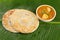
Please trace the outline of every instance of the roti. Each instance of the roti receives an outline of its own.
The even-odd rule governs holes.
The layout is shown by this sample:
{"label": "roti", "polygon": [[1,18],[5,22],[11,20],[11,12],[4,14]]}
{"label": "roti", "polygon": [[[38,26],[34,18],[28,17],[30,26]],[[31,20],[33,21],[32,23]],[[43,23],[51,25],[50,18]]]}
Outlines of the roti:
{"label": "roti", "polygon": [[37,18],[33,12],[23,9],[12,9],[14,10],[10,10],[6,12],[3,16],[2,21],[2,23],[5,29],[11,32],[18,33],[16,32],[27,33],[32,33],[33,32],[38,28],[39,22],[38,18]]}
{"label": "roti", "polygon": [[39,23],[39,21],[35,14],[33,12],[23,9],[16,9],[10,17],[10,20],[14,29],[19,32],[24,33],[31,33],[35,31],[38,27]]}
{"label": "roti", "polygon": [[2,21],[3,27],[7,30],[11,32],[17,33],[17,32],[12,26],[11,21],[10,23],[10,18],[9,18],[13,13],[15,10],[13,9],[14,10],[10,10],[6,12],[3,16]]}

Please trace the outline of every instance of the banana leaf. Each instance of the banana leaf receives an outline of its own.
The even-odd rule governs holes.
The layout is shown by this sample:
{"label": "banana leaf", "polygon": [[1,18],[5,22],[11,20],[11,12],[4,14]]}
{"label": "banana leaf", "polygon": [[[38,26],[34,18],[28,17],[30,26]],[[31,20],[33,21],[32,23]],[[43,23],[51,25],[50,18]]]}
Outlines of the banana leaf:
{"label": "banana leaf", "polygon": [[[60,0],[0,0],[0,40],[60,40]],[[31,11],[35,13],[36,15],[36,9],[39,5],[43,5],[44,4],[50,5],[54,7],[57,13],[56,18],[51,22],[46,23],[39,20],[39,26],[37,30],[35,32],[28,34],[17,33],[16,35],[16,33],[12,33],[8,31],[6,31],[4,27],[2,25],[2,17],[5,12],[11,9],[26,9]]]}

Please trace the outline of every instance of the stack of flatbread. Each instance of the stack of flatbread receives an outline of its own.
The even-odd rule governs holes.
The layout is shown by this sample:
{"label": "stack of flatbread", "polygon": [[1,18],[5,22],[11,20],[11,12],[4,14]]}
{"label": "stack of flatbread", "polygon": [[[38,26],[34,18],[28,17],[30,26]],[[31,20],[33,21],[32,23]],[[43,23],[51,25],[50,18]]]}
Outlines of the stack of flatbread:
{"label": "stack of flatbread", "polygon": [[25,33],[31,33],[35,31],[38,27],[39,23],[39,21],[35,14],[33,12],[23,9],[14,9],[7,11],[3,16],[2,21],[3,27],[7,30],[11,32],[18,33],[18,32]]}

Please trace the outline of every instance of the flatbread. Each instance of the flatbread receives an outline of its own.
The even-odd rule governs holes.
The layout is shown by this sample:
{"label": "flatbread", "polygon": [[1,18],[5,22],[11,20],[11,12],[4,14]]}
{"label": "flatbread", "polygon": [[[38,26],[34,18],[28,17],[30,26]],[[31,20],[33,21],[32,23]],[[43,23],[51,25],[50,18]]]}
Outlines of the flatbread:
{"label": "flatbread", "polygon": [[17,31],[15,29],[14,30],[10,21],[10,18],[9,18],[13,13],[15,10],[13,9],[14,10],[10,10],[5,13],[2,18],[2,24],[5,29],[11,32],[17,33]]}
{"label": "flatbread", "polygon": [[10,17],[11,22],[14,29],[19,32],[24,33],[31,33],[35,31],[38,27],[39,23],[39,21],[33,12],[27,10],[21,9],[16,9]]}
{"label": "flatbread", "polygon": [[11,32],[18,33],[16,32],[27,33],[32,33],[33,32],[38,28],[39,22],[38,18],[37,18],[33,12],[23,9],[12,9],[14,10],[10,10],[6,12],[3,16],[2,21],[2,23],[5,29]]}

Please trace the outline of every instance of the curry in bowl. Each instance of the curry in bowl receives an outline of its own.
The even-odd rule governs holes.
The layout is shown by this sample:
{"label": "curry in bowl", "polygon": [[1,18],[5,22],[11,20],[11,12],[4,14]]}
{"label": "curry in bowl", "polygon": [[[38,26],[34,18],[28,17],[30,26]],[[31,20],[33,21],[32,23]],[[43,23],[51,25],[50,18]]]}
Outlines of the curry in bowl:
{"label": "curry in bowl", "polygon": [[36,15],[37,15],[39,19],[46,22],[51,21],[55,18],[56,14],[56,13],[55,9],[51,6],[47,5],[42,5],[38,7],[36,11]]}

